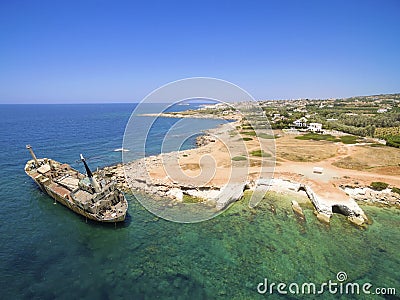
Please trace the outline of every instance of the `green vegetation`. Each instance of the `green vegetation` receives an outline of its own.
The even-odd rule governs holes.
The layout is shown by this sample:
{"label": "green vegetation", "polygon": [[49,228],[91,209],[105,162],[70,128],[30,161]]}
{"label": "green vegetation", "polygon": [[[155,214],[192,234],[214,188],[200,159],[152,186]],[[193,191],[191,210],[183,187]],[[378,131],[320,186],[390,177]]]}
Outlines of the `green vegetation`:
{"label": "green vegetation", "polygon": [[265,152],[264,150],[260,149],[259,150],[255,150],[249,153],[253,156],[262,157],[269,157],[272,155],[270,154]]}
{"label": "green vegetation", "polygon": [[249,137],[245,137],[241,139],[244,141],[248,141],[253,140],[253,139]]}
{"label": "green vegetation", "polygon": [[400,188],[394,187],[390,190],[394,193],[400,194]]}
{"label": "green vegetation", "polygon": [[376,128],[375,132],[375,136],[386,140],[386,145],[389,146],[393,147],[400,148],[400,126],[396,127],[378,128]]}
{"label": "green vegetation", "polygon": [[273,135],[265,133],[261,133],[257,136],[264,139],[274,139],[278,137],[275,135]]}
{"label": "green vegetation", "polygon": [[265,133],[261,133],[257,134],[256,131],[242,131],[241,134],[246,135],[252,136],[256,136],[260,138],[267,139],[274,139],[278,137],[275,135],[273,135]]}
{"label": "green vegetation", "polygon": [[396,147],[396,148],[400,148],[400,135],[396,135],[398,136],[387,136],[385,137],[386,143],[387,146]]}
{"label": "green vegetation", "polygon": [[377,137],[395,136],[400,136],[400,126],[398,127],[394,127],[380,128],[376,128],[375,131],[374,135]]}
{"label": "green vegetation", "polygon": [[394,187],[390,190],[394,193],[400,194],[400,188]]}
{"label": "green vegetation", "polygon": [[244,161],[248,159],[244,156],[236,156],[232,158],[232,161]]}
{"label": "green vegetation", "polygon": [[252,136],[256,136],[256,132],[254,131],[242,131],[241,134]]}
{"label": "green vegetation", "polygon": [[381,191],[385,189],[389,186],[389,184],[382,182],[372,182],[370,186],[371,189],[372,187],[372,189],[377,191]]}
{"label": "green vegetation", "polygon": [[345,144],[354,144],[358,142],[358,137],[353,135],[341,136],[340,139],[339,139],[335,137],[330,134],[329,134],[308,133],[303,135],[295,137],[296,139],[305,140],[315,140],[319,141],[324,140],[334,142],[338,142],[340,141]]}
{"label": "green vegetation", "polygon": [[312,133],[308,133],[303,135],[295,137],[296,139],[305,140],[314,140],[319,141],[324,140],[333,142],[337,142],[340,141],[340,140],[333,136],[329,134],[322,134]]}
{"label": "green vegetation", "polygon": [[204,199],[199,197],[195,197],[185,194],[183,194],[183,203],[200,203],[204,202]]}
{"label": "green vegetation", "polygon": [[[293,122],[303,117],[307,118],[307,124],[312,123],[322,123],[323,129],[332,130],[336,130],[360,137],[373,137],[385,139],[388,146],[400,148],[400,94],[383,94],[381,95],[362,96],[340,99],[310,100],[308,99],[285,101],[283,106],[282,101],[270,101],[265,105],[261,105],[273,129],[285,129],[295,127]],[[355,139],[345,138],[342,142],[346,144],[356,142]],[[278,119],[275,114],[279,114]]]}
{"label": "green vegetation", "polygon": [[250,130],[254,131],[253,127],[250,125],[242,125],[242,129],[245,130]]}
{"label": "green vegetation", "polygon": [[[346,99],[340,99],[335,101],[335,107],[319,109],[309,108],[318,112],[318,122],[322,123],[324,128],[337,130],[358,136],[366,136],[382,138],[386,140],[388,146],[396,147],[400,147],[400,114],[399,107],[395,103],[399,99],[398,94],[389,96],[394,100],[382,100],[383,97],[378,96],[370,97],[361,97]],[[381,108],[384,103],[389,107],[388,111],[383,113],[377,113],[378,109]],[[338,120],[328,122],[326,118],[334,118]],[[352,101],[361,101],[364,103],[358,103]]]}
{"label": "green vegetation", "polygon": [[340,139],[342,143],[347,144],[354,144],[358,143],[358,137],[356,136],[350,135],[346,135],[348,136],[341,136]]}

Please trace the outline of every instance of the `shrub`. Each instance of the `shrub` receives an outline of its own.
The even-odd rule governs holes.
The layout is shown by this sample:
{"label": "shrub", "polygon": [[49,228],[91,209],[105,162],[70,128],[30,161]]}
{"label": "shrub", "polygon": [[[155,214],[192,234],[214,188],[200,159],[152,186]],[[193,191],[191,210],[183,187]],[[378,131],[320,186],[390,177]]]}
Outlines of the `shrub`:
{"label": "shrub", "polygon": [[274,139],[278,137],[275,135],[273,135],[265,133],[260,133],[258,134],[254,131],[242,131],[241,134],[246,135],[252,136],[256,136],[260,138],[267,139]]}
{"label": "shrub", "polygon": [[393,147],[400,148],[400,136],[396,136],[390,135],[391,136],[387,136],[385,137],[386,143],[386,145],[389,146]]}
{"label": "shrub", "polygon": [[249,137],[245,137],[241,140],[248,141],[252,140],[253,139]]}
{"label": "shrub", "polygon": [[394,193],[400,194],[400,188],[394,187],[390,190]]}
{"label": "shrub", "polygon": [[346,135],[348,136],[341,136],[340,139],[343,144],[356,144],[358,139],[358,137],[356,136],[350,135]]}
{"label": "shrub", "polygon": [[261,133],[257,136],[264,139],[275,139],[276,137],[277,136],[265,133]]}
{"label": "shrub", "polygon": [[185,194],[183,196],[182,202],[185,203],[201,203],[205,201],[205,199],[198,197],[192,196]]}
{"label": "shrub", "polygon": [[370,186],[373,190],[380,191],[381,191],[387,188],[388,186],[388,184],[383,182],[372,182]]}
{"label": "shrub", "polygon": [[232,161],[242,161],[247,160],[247,158],[243,156],[236,156],[232,158]]}
{"label": "shrub", "polygon": [[263,150],[259,149],[261,150],[256,150],[251,152],[250,154],[253,156],[262,157],[269,157],[272,155],[268,153],[267,153]]}
{"label": "shrub", "polygon": [[303,135],[295,137],[295,139],[306,140],[317,140],[315,141],[325,140],[335,142],[341,141],[340,140],[333,136],[329,134],[322,134],[312,133],[308,133]]}
{"label": "shrub", "polygon": [[241,132],[241,134],[253,136],[256,136],[256,132],[254,131],[243,131],[245,132]]}

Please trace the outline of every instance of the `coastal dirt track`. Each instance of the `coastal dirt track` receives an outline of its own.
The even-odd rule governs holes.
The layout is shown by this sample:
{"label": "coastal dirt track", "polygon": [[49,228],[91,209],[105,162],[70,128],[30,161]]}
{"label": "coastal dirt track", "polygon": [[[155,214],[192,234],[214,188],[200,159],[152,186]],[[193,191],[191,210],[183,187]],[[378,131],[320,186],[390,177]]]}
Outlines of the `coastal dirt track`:
{"label": "coastal dirt track", "polygon": [[[381,181],[397,187],[400,187],[400,149],[385,147],[372,147],[368,145],[348,145],[340,143],[334,143],[326,141],[307,141],[295,139],[293,135],[290,136],[286,135],[276,139],[277,155],[277,159],[280,163],[275,167],[275,177],[294,180],[312,186],[316,192],[327,199],[348,199],[342,190],[338,188],[340,185],[344,186],[348,185],[353,186],[368,186],[374,181]],[[323,168],[323,174],[317,174],[313,172],[313,167],[319,167]]]}
{"label": "coastal dirt track", "polygon": [[[343,192],[337,188],[341,184],[363,184],[368,185],[373,181],[383,181],[395,186],[400,186],[400,149],[388,147],[372,147],[368,145],[349,145],[324,141],[301,140],[295,139],[295,135],[285,135],[280,131],[274,132],[282,137],[275,139],[276,154],[275,177],[294,180],[304,183],[323,186],[322,190]],[[218,135],[221,139],[198,148],[179,152],[171,158],[167,159],[161,155],[154,158],[154,163],[147,165],[150,176],[158,180],[169,181],[168,173],[175,172],[180,174],[192,183],[196,185],[196,179],[205,169],[214,169],[213,173],[206,185],[220,186],[227,183],[232,176],[232,169],[237,170],[246,169],[250,180],[260,175],[260,165],[267,166],[268,173],[273,165],[273,160],[274,144],[268,139],[254,137],[250,140],[244,141],[245,135],[239,133],[229,134],[230,130],[237,124],[227,124],[209,131],[212,135]],[[260,157],[253,154],[261,148],[268,149],[266,157]],[[313,173],[313,167],[322,167],[324,170],[322,174]],[[244,161],[235,161],[231,158],[242,156]]]}

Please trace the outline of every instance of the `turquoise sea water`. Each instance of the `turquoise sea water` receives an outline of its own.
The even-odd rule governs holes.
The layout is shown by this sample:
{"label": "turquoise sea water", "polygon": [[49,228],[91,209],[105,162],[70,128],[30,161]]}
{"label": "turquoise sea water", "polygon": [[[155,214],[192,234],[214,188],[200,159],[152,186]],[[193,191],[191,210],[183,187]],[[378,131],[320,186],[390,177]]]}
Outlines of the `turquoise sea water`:
{"label": "turquoise sea water", "polygon": [[[0,188],[1,214],[0,283],[1,299],[266,299],[303,298],[298,295],[258,294],[256,286],[266,278],[271,282],[297,283],[312,282],[318,284],[331,280],[335,281],[337,272],[347,272],[348,282],[364,283],[369,281],[374,287],[395,287],[400,294],[400,240],[399,236],[400,214],[396,209],[361,206],[374,223],[364,230],[353,226],[342,215],[335,215],[329,227],[317,221],[309,205],[304,206],[306,222],[299,221],[291,210],[289,198],[270,195],[255,209],[248,208],[245,200],[234,204],[230,209],[212,220],[195,224],[178,224],[162,220],[149,213],[134,199],[129,197],[129,215],[126,222],[116,226],[89,222],[60,205],[54,205],[52,200],[41,192],[22,170],[26,161],[30,158],[24,144],[30,143],[39,157],[44,156],[67,162],[82,170],[82,166],[76,162],[80,153],[85,153],[92,168],[119,162],[121,154],[112,150],[121,147],[124,126],[134,106],[122,104],[118,105],[0,105]],[[347,299],[399,299],[392,296],[331,295],[327,291],[320,299],[338,298]],[[160,133],[156,131],[148,152],[157,153]],[[204,120],[204,129],[217,125],[218,121]],[[164,119],[166,126],[172,119]],[[193,139],[185,147],[193,146]]]}

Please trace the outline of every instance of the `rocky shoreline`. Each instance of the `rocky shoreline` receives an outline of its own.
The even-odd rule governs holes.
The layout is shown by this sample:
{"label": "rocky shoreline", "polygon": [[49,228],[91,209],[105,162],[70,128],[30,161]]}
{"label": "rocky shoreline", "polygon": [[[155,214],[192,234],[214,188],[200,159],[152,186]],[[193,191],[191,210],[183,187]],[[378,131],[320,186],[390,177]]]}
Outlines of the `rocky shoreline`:
{"label": "rocky shoreline", "polygon": [[[132,192],[132,189],[157,198],[170,199],[170,205],[174,205],[184,202],[184,195],[196,198],[200,202],[210,207],[214,207],[218,210],[222,210],[232,203],[241,199],[245,190],[255,191],[257,186],[269,186],[265,190],[281,193],[287,191],[292,192],[294,196],[302,196],[301,189],[308,190],[307,194],[314,206],[317,219],[328,224],[333,213],[340,213],[346,215],[351,222],[357,225],[367,224],[369,222],[367,217],[357,203],[360,201],[379,205],[400,206],[400,197],[388,189],[381,191],[375,191],[367,187],[342,187],[349,197],[348,201],[336,203],[328,200],[320,199],[316,202],[311,197],[318,197],[315,193],[311,196],[309,195],[311,188],[289,180],[275,179],[268,180],[264,183],[256,182],[252,181],[239,184],[220,187],[211,185],[199,187],[188,184],[184,184],[175,182],[169,183],[152,179],[148,181],[146,173],[146,165],[157,163],[158,161],[156,156],[151,156],[130,163],[124,166],[129,174],[129,170],[135,170],[136,178],[125,177],[125,172],[123,164],[106,167],[101,170],[105,175],[116,181],[119,187],[124,191],[128,193]],[[292,205],[294,212],[299,216],[304,217],[301,207],[294,199]],[[177,155],[177,153],[168,153],[162,155]],[[207,143],[211,142],[206,138]],[[182,156],[182,151],[178,153]],[[131,183],[129,184],[126,179]]]}
{"label": "rocky shoreline", "polygon": [[[244,187],[247,183],[236,184],[232,184],[224,186],[209,185],[201,186],[196,186],[186,183],[171,182],[167,180],[157,180],[148,176],[146,166],[150,165],[154,166],[160,163],[156,156],[152,156],[143,158],[125,165],[125,173],[124,170],[124,165],[120,164],[112,167],[107,167],[104,169],[106,176],[114,178],[121,189],[126,192],[131,192],[131,189],[142,192],[157,198],[170,199],[173,205],[184,201],[184,196],[189,196],[197,199],[199,203],[203,203],[220,210],[232,203],[240,199],[243,195]],[[174,152],[161,155],[167,160],[169,156],[178,155]],[[182,156],[182,151],[178,153]]]}
{"label": "rocky shoreline", "polygon": [[346,186],[342,186],[343,191],[353,199],[356,201],[360,201],[373,204],[377,204],[391,206],[395,206],[400,208],[400,194],[393,192],[389,187],[381,191],[376,191],[369,187],[360,187]]}
{"label": "rocky shoreline", "polygon": [[[390,188],[387,188],[381,191],[376,191],[369,187],[355,186],[345,186],[343,185],[339,187],[350,197],[356,201],[360,201],[373,204],[381,204],[391,206],[400,206],[400,194],[392,192]],[[126,192],[129,192],[131,188],[127,183],[122,162],[118,164],[104,167],[100,170],[104,175],[112,180],[116,181],[119,188]],[[154,156],[146,158],[129,163],[128,169],[134,168],[145,171],[145,165],[155,161]],[[205,135],[197,137],[197,145],[200,147],[215,141],[212,137]],[[142,184],[151,185],[155,183],[145,181],[137,178],[138,185],[132,187],[132,188],[143,189],[144,185]],[[182,188],[186,190],[194,187],[186,186]],[[165,195],[158,192],[159,196],[163,196]],[[287,185],[286,188],[290,189]]]}
{"label": "rocky shoreline", "polygon": [[[299,177],[297,173],[278,172],[281,178],[265,179],[261,175],[258,179],[252,178],[243,179],[239,177],[232,181],[227,182],[225,175],[201,184],[194,184],[192,178],[200,175],[204,170],[208,170],[207,164],[202,164],[201,159],[205,156],[212,154],[221,153],[221,143],[217,139],[223,138],[230,143],[237,143],[240,139],[228,133],[233,128],[237,128],[241,122],[221,125],[217,128],[209,130],[195,139],[197,148],[189,150],[172,152],[143,158],[124,164],[119,164],[103,168],[100,172],[111,179],[116,181],[119,188],[128,193],[134,190],[158,199],[169,199],[168,207],[183,203],[191,197],[190,201],[204,204],[218,211],[241,199],[245,190],[252,191],[271,191],[279,193],[291,192],[295,200],[297,196],[307,196],[315,208],[315,214],[320,221],[329,223],[333,213],[339,213],[344,215],[353,223],[361,226],[370,222],[357,202],[400,207],[400,195],[393,192],[389,189],[377,191],[365,186],[349,186],[345,180],[341,186],[333,184],[328,192],[324,189],[327,185],[319,180],[311,180]],[[178,113],[172,114],[168,113],[156,116],[179,118],[221,118],[221,116],[203,114],[195,115]],[[214,158],[215,167],[225,168],[222,162],[225,158],[225,165],[232,164],[232,152],[228,160],[224,156]],[[189,172],[186,176],[187,180],[174,179],[169,176],[165,169],[169,167],[172,175],[176,172]],[[301,207],[294,199],[291,206],[298,217],[305,218]],[[245,164],[247,161],[258,162],[257,158],[250,155],[244,156],[239,153],[244,160],[233,163],[239,167],[241,163]],[[235,119],[230,116],[225,116],[225,119]],[[252,169],[253,173],[258,169]]]}
{"label": "rocky shoreline", "polygon": [[177,118],[183,118],[204,119],[220,119],[236,121],[236,120],[240,120],[240,116],[238,115],[220,115],[205,113],[197,114],[191,113],[173,112],[170,112],[166,113],[151,113],[141,114],[138,116],[149,117],[156,117]]}

